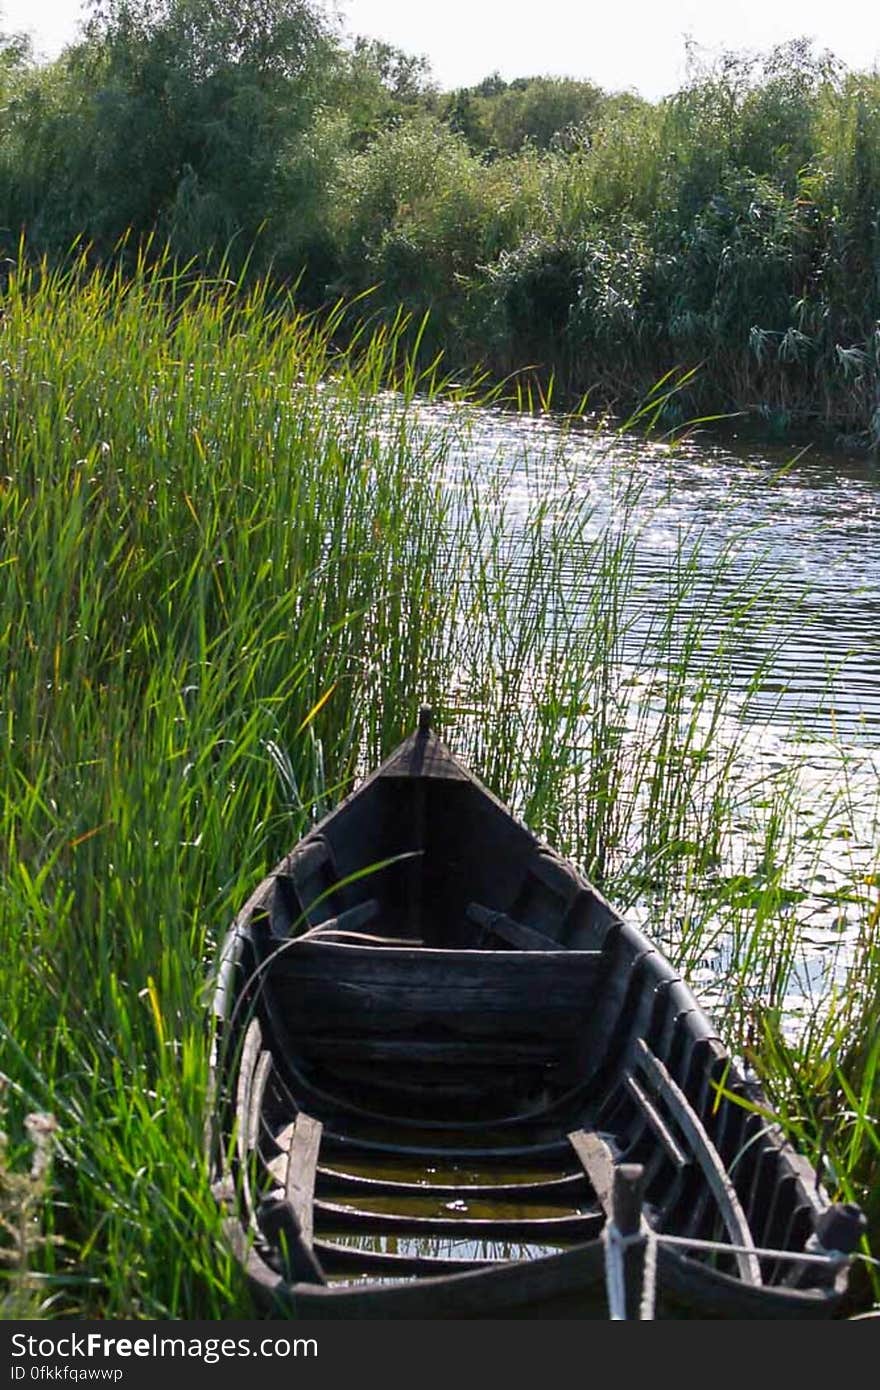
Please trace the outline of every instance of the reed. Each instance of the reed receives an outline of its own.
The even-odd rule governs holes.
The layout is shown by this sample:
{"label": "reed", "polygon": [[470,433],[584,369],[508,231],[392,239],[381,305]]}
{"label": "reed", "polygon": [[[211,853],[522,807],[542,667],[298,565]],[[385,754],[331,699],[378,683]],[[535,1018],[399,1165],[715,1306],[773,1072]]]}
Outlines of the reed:
{"label": "reed", "polygon": [[[755,631],[764,574],[722,584],[721,559],[710,604],[697,584],[700,537],[680,537],[662,592],[641,592],[634,576],[634,491],[622,473],[609,499],[562,450],[535,474],[474,466],[482,451],[468,392],[418,372],[402,348],[405,320],[370,334],[353,326],[345,352],[336,347],[339,314],[319,323],[258,284],[198,279],[156,253],[129,277],[92,272],[83,258],[57,270],[20,261],[10,274],[1,326],[0,631],[9,654],[0,686],[4,738],[0,750],[0,1069],[8,1078],[9,1131],[21,1135],[27,1112],[55,1117],[56,1161],[41,1202],[44,1241],[31,1250],[44,1311],[151,1317],[226,1317],[248,1312],[247,1295],[224,1248],[202,1143],[209,1074],[208,976],[216,944],[251,889],[304,828],[413,725],[420,700],[433,702],[447,736],[499,793],[636,911],[647,910],[689,969],[719,935],[719,899],[734,900],[726,847],[753,791],[741,786],[743,738],[724,718],[729,655]],[[853,999],[846,1037],[869,1040],[839,1072],[865,1098],[858,1143],[840,1143],[843,1186],[859,1193],[876,1146],[876,1052],[867,1029],[872,985]],[[792,966],[781,899],[770,897],[725,964],[726,979],[782,979]],[[852,966],[877,985],[876,933],[867,933]],[[778,1052],[762,1042],[755,1063],[772,1071]],[[785,856],[785,837],[768,830],[767,852]],[[745,983],[728,1022],[743,1025]]]}

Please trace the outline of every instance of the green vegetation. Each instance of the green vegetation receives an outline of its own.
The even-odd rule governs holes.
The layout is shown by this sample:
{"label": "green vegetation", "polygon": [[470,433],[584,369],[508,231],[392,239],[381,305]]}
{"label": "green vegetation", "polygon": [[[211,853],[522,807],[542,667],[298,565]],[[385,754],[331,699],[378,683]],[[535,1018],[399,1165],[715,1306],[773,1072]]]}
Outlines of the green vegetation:
{"label": "green vegetation", "polygon": [[[681,536],[661,595],[636,583],[636,500],[625,475],[592,493],[552,454],[512,492],[501,468],[480,476],[460,466],[474,414],[466,398],[435,400],[401,348],[404,332],[309,319],[259,281],[251,289],[225,276],[191,281],[156,253],[125,269],[10,267],[0,328],[0,627],[4,648],[0,761],[0,1050],[10,1142],[0,1155],[0,1245],[16,1276],[9,1293],[44,1312],[156,1317],[227,1317],[248,1312],[246,1292],[222,1241],[203,1150],[210,1032],[205,1008],[213,953],[236,909],[289,844],[412,726],[420,699],[430,700],[451,743],[492,785],[623,904],[644,912],[689,976],[713,958],[720,1023],[761,1072],[780,1111],[837,1192],[873,1203],[871,1240],[878,1251],[878,878],[853,857],[831,897],[861,914],[844,1007],[821,1012],[798,1044],[781,1027],[796,956],[792,905],[823,893],[817,862],[799,863],[801,823],[825,846],[856,816],[855,770],[815,825],[810,792],[756,756],[743,725],[728,717],[729,662],[769,611],[766,572],[720,557],[707,593],[698,536]],[[54,1168],[27,1180],[26,1114],[54,1116]],[[869,1264],[858,1297],[871,1302]]]}
{"label": "green vegetation", "polygon": [[[357,755],[372,755],[414,715],[417,683],[432,682],[446,628],[439,505],[430,442],[413,439],[404,408],[388,408],[374,391],[390,374],[394,339],[376,338],[353,359],[331,357],[328,334],[227,284],[187,289],[159,264],[132,279],[89,277],[82,263],[63,276],[22,270],[9,279],[3,324],[0,626],[8,652],[2,697],[2,1064],[22,1106],[55,1115],[63,1194],[57,1221],[69,1257],[70,1303],[125,1314],[214,1315],[230,1310],[230,1265],[219,1250],[216,1214],[200,1163],[207,1070],[205,980],[209,955],[232,910],[317,805],[349,781]],[[317,738],[303,718],[330,691]],[[421,626],[422,603],[436,622]]]}
{"label": "green vegetation", "polygon": [[[560,452],[511,493],[504,476],[461,469],[477,396],[440,375],[478,365],[538,396],[621,408],[676,366],[679,389],[660,388],[645,414],[670,424],[696,411],[748,410],[774,429],[823,424],[867,446],[880,443],[880,77],[849,73],[797,43],[758,60],[729,56],[657,105],[572,80],[488,78],[470,91],[437,92],[423,61],[365,39],[348,46],[308,1],[109,0],[94,5],[81,43],[42,67],[18,37],[0,38],[0,635],[8,660],[0,678],[0,1074],[7,1077],[0,1156],[0,1262],[8,1274],[2,1311],[217,1318],[247,1311],[246,1291],[223,1245],[202,1151],[209,1043],[205,1003],[212,954],[232,915],[279,854],[412,726],[419,701],[430,699],[451,742],[503,798],[659,934],[688,977],[707,987],[723,1030],[764,1079],[772,1104],[838,1195],[867,1204],[873,1252],[880,1253],[880,961],[877,865],[864,857],[878,818],[862,804],[876,779],[844,761],[827,795],[763,757],[728,711],[729,662],[773,614],[765,568],[701,556],[699,536],[680,536],[662,594],[640,590],[634,566],[639,511],[627,474],[612,480],[613,509],[602,513]],[[795,1035],[789,1023],[803,921],[859,921],[844,967]],[[857,1291],[865,1305],[880,1289],[867,1261]],[[828,846],[847,845],[828,883]]]}
{"label": "green vegetation", "polygon": [[417,320],[430,308],[424,351],[442,350],[451,369],[480,363],[498,378],[523,371],[546,399],[553,383],[560,401],[588,396],[594,408],[626,409],[669,369],[703,368],[669,407],[668,424],[689,414],[743,411],[779,435],[793,425],[829,429],[864,447],[880,444],[880,226],[880,77],[850,72],[798,40],[759,59],[728,54],[707,69],[692,54],[691,75],[682,90],[655,104],[570,79],[489,77],[472,89],[443,94],[431,85],[425,62],[366,39],[347,46],[310,0],[236,0],[221,10],[204,0],[105,0],[94,5],[82,41],[49,66],[35,66],[14,36],[0,46],[0,229],[13,258],[23,230],[32,252],[62,259],[80,236],[106,262],[125,236],[132,257],[146,236],[211,270],[221,258],[298,287],[298,302],[314,308],[371,288],[373,313],[392,324],[402,304]]}

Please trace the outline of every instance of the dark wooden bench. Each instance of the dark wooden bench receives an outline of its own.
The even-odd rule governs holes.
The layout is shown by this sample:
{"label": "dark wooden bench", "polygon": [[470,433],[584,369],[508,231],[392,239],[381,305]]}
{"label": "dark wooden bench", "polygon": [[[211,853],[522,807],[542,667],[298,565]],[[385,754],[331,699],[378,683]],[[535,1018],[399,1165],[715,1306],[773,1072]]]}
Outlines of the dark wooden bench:
{"label": "dark wooden bench", "polygon": [[352,1036],[361,1034],[408,1035],[426,1027],[438,1027],[458,1036],[493,1038],[529,1034],[539,1039],[578,1035],[589,1017],[592,999],[600,977],[601,951],[518,950],[495,951],[441,950],[411,944],[382,946],[329,938],[295,941],[276,953],[265,974],[265,989],[271,993],[273,1004],[290,1033]]}

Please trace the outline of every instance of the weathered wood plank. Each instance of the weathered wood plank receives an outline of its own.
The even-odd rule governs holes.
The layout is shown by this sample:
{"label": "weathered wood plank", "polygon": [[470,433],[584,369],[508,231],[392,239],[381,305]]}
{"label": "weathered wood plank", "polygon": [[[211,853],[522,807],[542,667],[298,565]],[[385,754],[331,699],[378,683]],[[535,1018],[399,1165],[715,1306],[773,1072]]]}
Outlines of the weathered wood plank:
{"label": "weathered wood plank", "polygon": [[264,1235],[276,1249],[283,1265],[286,1279],[291,1282],[303,1281],[309,1284],[320,1285],[325,1283],[324,1271],[312,1245],[311,1237],[307,1242],[303,1237],[298,1217],[291,1203],[283,1196],[273,1196],[263,1201],[257,1211],[258,1224]]}
{"label": "weathered wood plank", "polygon": [[741,1278],[749,1284],[761,1285],[762,1281],[759,1260],[753,1253],[754,1243],[749,1225],[735,1188],[714,1145],[700,1119],[662,1062],[656,1058],[644,1040],[638,1039],[636,1051],[637,1065],[673,1116],[676,1124],[687,1139],[711,1190],[734,1245],[746,1248],[734,1255]]}
{"label": "weathered wood plank", "polygon": [[[603,1243],[605,1247],[607,1296],[609,1315],[612,1320],[653,1319],[654,1287],[646,1284],[647,1225],[643,1215],[644,1168],[642,1164],[620,1163],[614,1167],[610,1219],[603,1232]],[[616,1232],[621,1239],[613,1239]]]}
{"label": "weathered wood plank", "polygon": [[237,1148],[240,1162],[246,1164],[248,1151],[251,1108],[251,1097],[255,1070],[262,1050],[262,1035],[259,1022],[255,1017],[249,1024],[242,1043],[237,1080],[236,1111],[238,1118]]}
{"label": "weathered wood plank", "polygon": [[317,1163],[323,1127],[320,1121],[302,1112],[297,1117],[293,1127],[288,1155],[288,1164],[285,1185],[285,1196],[296,1217],[302,1240],[306,1246],[311,1246],[313,1239],[313,1206]]}
{"label": "weathered wood plank", "polygon": [[576,1201],[587,1189],[587,1177],[580,1166],[577,1171],[519,1182],[511,1181],[492,1183],[434,1183],[426,1180],[418,1182],[348,1173],[340,1169],[319,1165],[317,1176],[318,1191],[326,1194],[359,1193],[367,1195],[448,1197],[453,1200],[462,1197],[481,1200],[488,1198],[509,1202],[547,1199],[557,1201]]}
{"label": "weathered wood plank", "polygon": [[544,933],[515,921],[505,914],[471,901],[466,910],[467,918],[481,928],[480,941],[486,936],[495,936],[518,950],[531,951],[555,951],[564,952],[568,949]]}
{"label": "weathered wood plank", "polygon": [[273,1064],[272,1054],[267,1050],[263,1050],[260,1055],[254,1072],[250,1090],[246,1126],[246,1141],[248,1150],[254,1150],[258,1147],[265,1094]]}
{"label": "weathered wood plank", "polygon": [[382,1062],[392,1064],[440,1064],[448,1066],[482,1067],[524,1065],[546,1065],[559,1059],[553,1043],[525,1041],[520,1042],[496,1038],[467,1040],[423,1040],[413,1037],[321,1036],[303,1037],[298,1046],[304,1055],[334,1061]]}
{"label": "weathered wood plank", "polygon": [[293,884],[305,918],[309,925],[316,925],[331,916],[333,909],[330,901],[332,884],[338,878],[328,842],[322,835],[302,843],[293,850],[284,863],[284,874]]}
{"label": "weathered wood plank", "polygon": [[267,985],[277,997],[289,1028],[299,1032],[344,1030],[346,1023],[400,1033],[434,1020],[458,1029],[473,1027],[484,1034],[496,1031],[499,1022],[547,1035],[561,1028],[570,1033],[587,1017],[602,961],[601,952],[432,950],[428,948],[376,947],[306,940],[277,953],[267,971]]}
{"label": "weathered wood plank", "polygon": [[510,1097],[508,1104],[513,1106],[517,1088],[513,1078],[506,1085],[494,1069],[489,1071],[447,1072],[440,1068],[422,1069],[415,1075],[400,1066],[383,1069],[370,1062],[360,1065],[336,1061],[326,1064],[327,1070],[319,1079],[327,1094],[355,1106],[358,1111],[399,1118],[398,1122],[407,1123],[411,1104],[421,1109],[447,1101],[486,1108],[486,1103],[506,1094]]}
{"label": "weathered wood plank", "polygon": [[564,1157],[568,1145],[562,1139],[523,1145],[486,1146],[442,1145],[431,1143],[403,1144],[326,1130],[323,1141],[330,1151],[354,1154],[382,1154],[445,1161],[464,1159],[485,1162],[505,1162],[511,1158],[522,1159],[529,1163]]}
{"label": "weathered wood plank", "polygon": [[350,945],[325,941],[310,935],[301,942],[293,941],[288,948],[277,952],[271,967],[273,974],[306,976],[315,979],[349,978],[363,981],[410,982],[427,987],[488,988],[527,990],[536,979],[574,991],[593,981],[604,953],[594,950],[562,950],[547,938],[541,950],[503,952],[475,949],[446,949],[423,946],[412,942],[398,948],[376,951],[372,945]]}
{"label": "weathered wood plank", "polygon": [[380,916],[380,905],[377,899],[371,898],[350,908],[322,922],[317,926],[310,929],[308,933],[310,939],[320,939],[326,935],[334,933],[348,934],[358,932]]}
{"label": "weathered wood plank", "polygon": [[644,1176],[643,1164],[621,1163],[614,1166],[611,1200],[614,1223],[622,1236],[629,1237],[638,1233],[641,1225]]}
{"label": "weathered wood plank", "polygon": [[683,1152],[669,1128],[664,1122],[656,1108],[633,1076],[629,1075],[626,1079],[627,1088],[665,1151],[677,1169],[681,1170],[687,1166],[690,1161],[688,1155]]}
{"label": "weathered wood plank", "polygon": [[569,1133],[568,1139],[583,1167],[603,1211],[606,1217],[610,1219],[613,1213],[613,1200],[615,1161],[611,1148],[601,1136],[594,1132],[581,1130]]}
{"label": "weathered wood plank", "polygon": [[569,864],[557,855],[546,850],[540,850],[529,863],[529,872],[559,897],[566,911],[583,887]]}

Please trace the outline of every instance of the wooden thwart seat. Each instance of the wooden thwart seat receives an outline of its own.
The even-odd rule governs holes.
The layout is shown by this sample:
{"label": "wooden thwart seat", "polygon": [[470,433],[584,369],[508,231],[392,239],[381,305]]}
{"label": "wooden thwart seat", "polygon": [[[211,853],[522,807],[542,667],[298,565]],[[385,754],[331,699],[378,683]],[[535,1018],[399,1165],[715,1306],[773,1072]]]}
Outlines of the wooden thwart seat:
{"label": "wooden thwart seat", "polygon": [[376,949],[373,944],[308,937],[277,952],[266,974],[266,984],[290,1034],[310,1039],[319,1034],[349,1036],[360,1033],[403,1038],[437,1026],[456,1036],[491,1039],[532,1035],[536,1040],[578,1036],[588,1018],[603,958],[601,951],[558,951],[554,948],[504,951],[440,950],[410,943]]}
{"label": "wooden thwart seat", "polygon": [[596,1237],[602,1219],[597,1213],[561,1212],[550,1215],[531,1216],[526,1213],[514,1214],[509,1203],[503,1203],[500,1215],[487,1215],[494,1203],[485,1197],[480,1204],[480,1215],[426,1215],[405,1210],[407,1201],[402,1201],[403,1210],[362,1210],[343,1201],[321,1198],[315,1204],[321,1230],[332,1228],[334,1232],[398,1235],[402,1237],[425,1235],[459,1240],[549,1242],[574,1240],[581,1241]]}
{"label": "wooden thwart seat", "polygon": [[357,1061],[423,1065],[439,1064],[458,1066],[546,1066],[560,1061],[553,1042],[506,1040],[502,1039],[428,1040],[414,1037],[326,1036],[303,1037],[298,1047],[304,1056],[320,1058],[327,1061]]}

